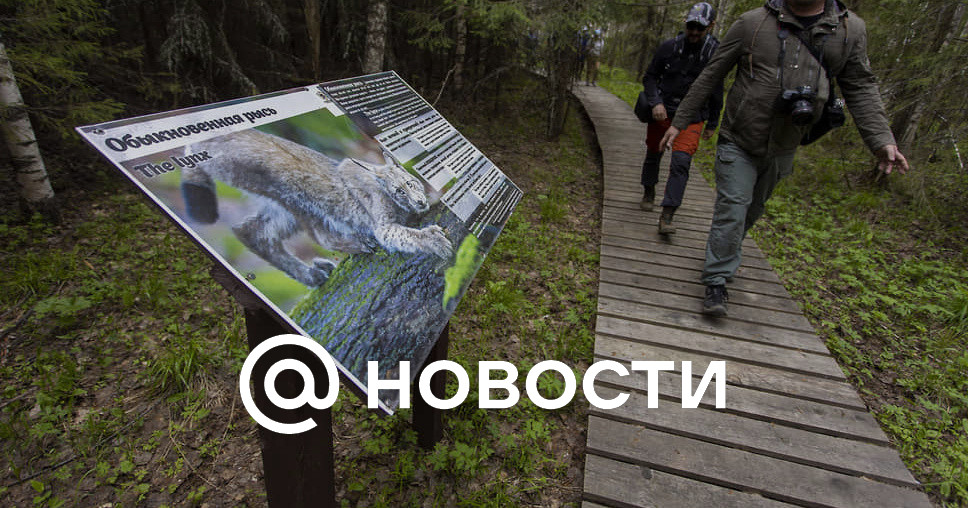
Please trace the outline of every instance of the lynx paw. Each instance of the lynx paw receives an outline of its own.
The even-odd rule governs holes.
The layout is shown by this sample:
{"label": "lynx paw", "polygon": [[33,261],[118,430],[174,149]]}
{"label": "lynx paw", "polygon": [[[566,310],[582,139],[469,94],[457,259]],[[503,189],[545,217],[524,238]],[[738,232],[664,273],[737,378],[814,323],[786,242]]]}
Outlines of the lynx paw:
{"label": "lynx paw", "polygon": [[431,225],[421,230],[424,237],[424,250],[446,260],[453,254],[453,247],[444,230],[439,225]]}
{"label": "lynx paw", "polygon": [[329,277],[332,272],[336,267],[336,263],[330,259],[320,258],[315,258],[311,267],[308,268],[308,275],[307,280],[303,281],[307,286],[317,287],[322,285]]}

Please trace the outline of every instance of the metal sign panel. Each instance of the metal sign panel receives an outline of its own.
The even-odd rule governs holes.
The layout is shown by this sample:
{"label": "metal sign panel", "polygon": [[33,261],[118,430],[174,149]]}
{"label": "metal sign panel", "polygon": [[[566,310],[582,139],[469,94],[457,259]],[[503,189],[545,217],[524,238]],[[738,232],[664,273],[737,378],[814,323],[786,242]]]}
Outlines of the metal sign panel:
{"label": "metal sign panel", "polygon": [[[410,361],[415,375],[523,193],[488,159],[395,73],[388,72],[76,129],[205,250],[292,327],[322,344],[337,362],[345,379],[364,394],[368,361],[379,361],[380,379],[396,378],[399,361]],[[381,396],[381,408],[392,413],[398,404],[395,396]]]}

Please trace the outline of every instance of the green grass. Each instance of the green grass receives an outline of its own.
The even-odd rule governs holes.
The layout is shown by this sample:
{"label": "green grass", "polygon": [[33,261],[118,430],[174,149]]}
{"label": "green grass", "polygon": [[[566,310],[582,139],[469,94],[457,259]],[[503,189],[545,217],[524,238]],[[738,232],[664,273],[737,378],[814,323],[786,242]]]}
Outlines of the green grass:
{"label": "green grass", "polygon": [[[262,504],[257,427],[237,402],[238,371],[247,351],[242,314],[207,272],[211,263],[188,239],[127,187],[70,197],[62,227],[0,217],[0,262],[7,272],[0,280],[0,330],[5,332],[0,351],[0,465],[0,503],[46,506],[105,504],[143,505]],[[336,436],[338,498],[347,506],[419,506],[429,500],[438,505],[475,506],[549,505],[566,499],[578,504],[585,414],[580,399],[557,411],[539,409],[524,397],[524,377],[529,367],[545,359],[560,359],[579,372],[591,361],[597,284],[600,178],[574,110],[559,141],[534,139],[543,130],[544,108],[533,99],[541,93],[540,82],[508,81],[501,104],[506,114],[488,117],[489,107],[443,112],[526,192],[524,198],[460,304],[451,325],[450,358],[464,365],[474,383],[479,360],[509,360],[518,367],[522,402],[506,410],[479,410],[476,385],[463,405],[445,413],[445,439],[431,451],[418,447],[407,409],[388,418],[375,415],[345,390],[333,413]],[[548,398],[563,389],[560,379],[548,373],[538,381]]]}
{"label": "green grass", "polygon": [[[234,372],[245,352],[240,316],[230,307],[217,313],[206,303],[225,299],[206,272],[209,262],[190,242],[137,196],[123,191],[80,197],[78,208],[67,207],[65,224],[54,228],[36,220],[23,224],[6,217],[0,222],[1,256],[8,275],[0,281],[4,338],[0,375],[4,388],[0,413],[0,453],[6,473],[0,482],[0,500],[20,489],[32,489],[34,505],[51,506],[85,504],[76,487],[83,482],[86,491],[132,505],[144,501],[154,487],[147,467],[135,467],[132,458],[153,444],[142,433],[147,415],[161,404],[178,414],[188,410],[197,421],[206,392],[205,384],[215,378],[215,372]],[[166,445],[176,446],[194,434],[177,417],[167,426]]]}
{"label": "green grass", "polygon": [[641,82],[636,80],[634,76],[625,69],[618,67],[610,67],[606,65],[602,65],[599,76],[598,84],[626,102],[631,106],[634,106],[639,94],[643,89]]}
{"label": "green grass", "polygon": [[968,320],[965,316],[965,289],[968,285],[968,274],[958,255],[927,238],[912,237],[907,229],[892,226],[917,220],[918,213],[892,192],[876,187],[845,188],[841,165],[817,148],[800,155],[795,174],[778,189],[767,210],[766,219],[754,231],[754,235],[787,286],[863,395],[908,465],[936,498],[953,505],[968,505],[968,352]]}

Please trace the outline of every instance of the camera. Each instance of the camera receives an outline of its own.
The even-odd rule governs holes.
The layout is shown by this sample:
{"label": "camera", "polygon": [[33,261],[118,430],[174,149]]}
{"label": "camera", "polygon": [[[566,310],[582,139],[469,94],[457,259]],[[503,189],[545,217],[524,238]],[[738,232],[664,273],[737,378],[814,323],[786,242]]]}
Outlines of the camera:
{"label": "camera", "polygon": [[814,109],[813,102],[817,96],[816,92],[810,85],[803,85],[791,90],[784,90],[778,102],[779,109],[790,114],[792,122],[796,125],[808,125],[813,121],[814,113]]}
{"label": "camera", "polygon": [[825,107],[821,121],[825,121],[829,123],[831,127],[840,127],[845,123],[846,117],[844,110],[844,100],[839,98],[834,98],[833,100],[829,100],[825,105]]}

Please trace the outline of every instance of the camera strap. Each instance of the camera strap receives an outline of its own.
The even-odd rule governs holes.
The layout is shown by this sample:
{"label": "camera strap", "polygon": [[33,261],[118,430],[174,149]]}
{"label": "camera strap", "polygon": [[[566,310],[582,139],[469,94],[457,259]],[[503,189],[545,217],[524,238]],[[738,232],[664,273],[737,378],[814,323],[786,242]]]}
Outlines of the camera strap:
{"label": "camera strap", "polygon": [[[826,74],[831,91],[829,96],[833,97],[833,77],[823,58],[824,54],[823,49],[829,34],[822,34],[821,44],[819,48],[813,45],[800,29],[785,24],[777,20],[777,36],[780,40],[780,49],[778,57],[778,77],[783,87],[783,72],[786,40],[791,32],[801,41],[801,43],[817,61]],[[818,75],[818,83],[820,78]]]}
{"label": "camera strap", "polygon": [[[829,34],[823,34],[822,36],[820,49],[813,45],[803,33],[804,30],[794,29],[790,31],[800,40],[803,45],[818,62],[827,74],[829,80],[833,79],[823,57],[824,53],[823,49]],[[781,30],[788,30],[785,28],[781,28]]]}

